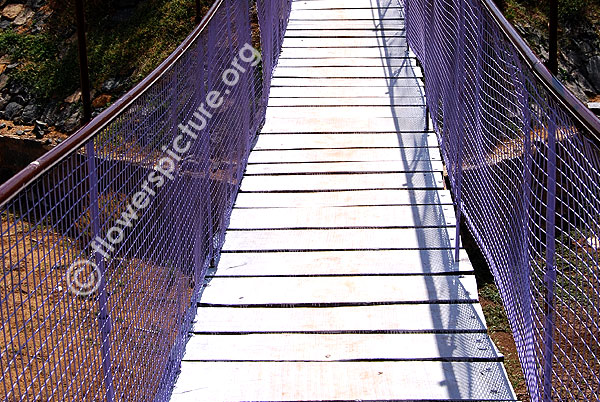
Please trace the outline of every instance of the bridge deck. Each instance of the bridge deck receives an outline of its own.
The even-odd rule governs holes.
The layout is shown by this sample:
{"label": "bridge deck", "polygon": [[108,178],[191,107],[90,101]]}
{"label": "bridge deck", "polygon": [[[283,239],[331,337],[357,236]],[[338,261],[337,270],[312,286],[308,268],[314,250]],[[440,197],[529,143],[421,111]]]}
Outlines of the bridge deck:
{"label": "bridge deck", "polygon": [[377,6],[377,0],[312,0],[294,2],[289,27],[275,76],[265,125],[250,158],[230,224],[218,269],[209,274],[172,401],[387,400],[515,400],[502,363],[502,357],[487,335],[472,268],[463,249],[459,263],[453,260],[455,217],[449,192],[443,189],[442,164],[434,133],[429,133],[420,74],[406,46],[401,8]]}

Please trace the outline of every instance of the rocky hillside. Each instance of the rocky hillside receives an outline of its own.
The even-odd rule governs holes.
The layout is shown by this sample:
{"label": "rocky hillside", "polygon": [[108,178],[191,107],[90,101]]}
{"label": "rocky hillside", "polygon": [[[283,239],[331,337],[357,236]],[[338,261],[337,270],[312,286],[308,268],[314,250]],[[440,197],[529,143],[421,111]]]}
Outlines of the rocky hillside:
{"label": "rocky hillside", "polygon": [[[23,134],[41,138],[53,131],[71,133],[80,126],[82,113],[77,54],[76,28],[73,13],[75,0],[0,0],[0,135]],[[194,0],[86,0],[88,47],[94,114],[99,113],[156,67],[193,29],[195,12]],[[203,5],[206,10],[212,1],[203,0]]]}
{"label": "rocky hillside", "polygon": [[[584,103],[598,98],[600,91],[600,0],[559,0],[559,69],[558,78]],[[530,0],[505,0],[501,6],[506,16],[519,32],[527,41],[536,54],[543,60],[548,60],[547,17],[547,2],[541,2]]]}

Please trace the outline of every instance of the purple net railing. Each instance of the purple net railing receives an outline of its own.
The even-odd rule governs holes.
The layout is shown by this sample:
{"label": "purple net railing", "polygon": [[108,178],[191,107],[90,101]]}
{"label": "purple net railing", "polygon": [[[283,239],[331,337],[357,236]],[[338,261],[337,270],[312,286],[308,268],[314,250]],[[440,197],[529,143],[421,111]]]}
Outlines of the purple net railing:
{"label": "purple net railing", "polygon": [[489,0],[405,0],[408,42],[423,66],[427,100],[434,127],[438,135],[457,207],[489,263],[508,315],[530,396],[533,401],[600,401],[600,122],[550,75]]}
{"label": "purple net railing", "polygon": [[0,187],[1,244],[2,272],[0,276],[0,392],[7,401],[43,400],[130,401],[168,400],[179,365],[207,267],[218,259],[230,213],[253,141],[264,118],[272,71],[277,59],[290,10],[291,1],[257,0],[263,62],[252,44],[250,17],[253,6],[249,0],[217,0],[201,24],[159,68],[120,100],[78,132]]}

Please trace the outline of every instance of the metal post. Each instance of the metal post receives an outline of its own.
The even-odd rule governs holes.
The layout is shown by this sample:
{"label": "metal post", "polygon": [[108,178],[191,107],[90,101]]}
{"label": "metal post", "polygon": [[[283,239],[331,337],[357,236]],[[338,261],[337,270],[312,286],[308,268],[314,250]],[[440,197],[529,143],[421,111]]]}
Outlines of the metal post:
{"label": "metal post", "polygon": [[558,0],[550,0],[549,25],[549,58],[547,64],[548,68],[552,74],[557,75],[558,71],[558,4]]}
{"label": "metal post", "polygon": [[83,107],[83,123],[86,124],[91,120],[91,107],[90,86],[89,71],[87,55],[85,31],[85,13],[84,0],[76,0],[76,9],[77,31],[79,57],[80,79]]}
{"label": "metal post", "polygon": [[459,263],[460,245],[460,227],[462,215],[462,202],[461,198],[462,192],[462,162],[463,145],[465,133],[464,112],[461,107],[462,99],[462,91],[464,83],[463,77],[465,73],[464,60],[465,55],[464,48],[466,19],[465,18],[465,7],[464,0],[459,1],[459,10],[456,61],[456,84],[455,89],[458,93],[453,102],[454,123],[453,121],[457,143],[457,154],[455,172],[456,178],[454,182],[455,186],[456,216],[455,255],[455,262]]}
{"label": "metal post", "polygon": [[546,254],[545,258],[546,268],[546,272],[544,279],[546,289],[544,337],[544,343],[543,402],[552,402],[552,374],[555,320],[554,319],[554,289],[556,278],[555,253],[555,214],[556,192],[556,125],[554,121],[550,120],[548,128],[547,180],[546,221],[545,233],[546,235]]}
{"label": "metal post", "polygon": [[[99,252],[94,253],[95,263],[100,273],[100,284],[98,288],[98,307],[99,309],[98,322],[102,343],[101,349],[102,365],[104,376],[104,383],[106,390],[106,401],[111,402],[115,400],[111,363],[110,340],[111,322],[108,310],[108,295],[106,289],[106,270],[104,258]],[[98,182],[96,169],[94,143],[91,139],[86,145],[86,151],[89,176],[88,175],[90,190],[90,215],[91,219],[92,239],[100,235],[100,224],[98,198]]]}
{"label": "metal post", "polygon": [[201,8],[200,0],[195,0],[196,15],[195,16],[195,21],[198,25],[200,23],[202,19]]}

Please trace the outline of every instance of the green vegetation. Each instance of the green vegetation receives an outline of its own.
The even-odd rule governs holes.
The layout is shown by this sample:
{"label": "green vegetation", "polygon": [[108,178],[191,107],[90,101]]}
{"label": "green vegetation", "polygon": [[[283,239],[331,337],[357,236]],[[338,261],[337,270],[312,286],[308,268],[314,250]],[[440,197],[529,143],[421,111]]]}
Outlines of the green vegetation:
{"label": "green vegetation", "polygon": [[[90,73],[93,86],[98,89],[108,78],[129,78],[128,87],[138,82],[166,58],[194,28],[195,0],[146,0],[141,2],[125,16],[116,16],[120,11],[111,6],[112,2],[89,1],[87,15],[88,30],[87,36]],[[63,99],[74,92],[79,86],[78,77],[77,44],[72,13],[72,1],[57,1],[52,4],[53,11],[41,33],[20,33],[10,30],[0,32],[0,54],[9,54],[12,62],[20,62],[19,66],[10,72],[11,77],[23,85],[42,100],[54,98]],[[201,0],[205,11],[210,5],[212,0]]]}
{"label": "green vegetation", "polygon": [[[531,0],[504,0],[502,6],[504,14],[510,22],[527,22],[540,29],[546,29],[549,2],[542,2]],[[581,24],[586,21],[598,21],[600,14],[600,0],[558,0],[559,12],[559,23],[562,25],[574,25]]]}

